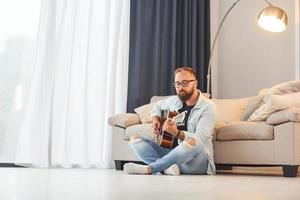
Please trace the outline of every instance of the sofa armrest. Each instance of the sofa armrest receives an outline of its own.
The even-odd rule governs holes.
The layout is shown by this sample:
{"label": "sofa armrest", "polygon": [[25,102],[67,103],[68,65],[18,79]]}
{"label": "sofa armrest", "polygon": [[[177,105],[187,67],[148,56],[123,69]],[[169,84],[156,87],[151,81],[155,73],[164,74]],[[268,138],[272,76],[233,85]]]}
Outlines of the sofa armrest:
{"label": "sofa armrest", "polygon": [[300,123],[294,122],[289,122],[274,126],[274,158],[277,164],[294,165],[300,165]]}
{"label": "sofa armrest", "polygon": [[282,124],[288,122],[300,122],[300,107],[294,107],[290,108],[276,112],[271,115],[267,118],[266,122],[271,125],[277,125]]}
{"label": "sofa armrest", "polygon": [[122,128],[126,128],[132,125],[133,125],[141,123],[138,115],[133,113],[120,113],[122,114],[117,114],[113,116],[112,116],[108,119],[108,123],[113,126],[117,126]]}

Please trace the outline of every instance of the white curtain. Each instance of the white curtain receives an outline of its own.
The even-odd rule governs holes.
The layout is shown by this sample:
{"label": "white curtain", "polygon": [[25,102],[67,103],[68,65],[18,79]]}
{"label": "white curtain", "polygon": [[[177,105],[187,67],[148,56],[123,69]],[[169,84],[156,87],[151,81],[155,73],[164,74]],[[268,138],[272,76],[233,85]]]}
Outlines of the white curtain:
{"label": "white curtain", "polygon": [[21,165],[35,167],[80,167],[87,168],[94,167],[107,168],[112,166],[111,153],[111,129],[107,122],[108,117],[116,113],[126,111],[129,43],[129,20],[130,0],[43,0],[42,4],[35,64],[35,71],[33,75],[31,90],[25,111],[24,118],[19,136],[16,154],[15,163]]}

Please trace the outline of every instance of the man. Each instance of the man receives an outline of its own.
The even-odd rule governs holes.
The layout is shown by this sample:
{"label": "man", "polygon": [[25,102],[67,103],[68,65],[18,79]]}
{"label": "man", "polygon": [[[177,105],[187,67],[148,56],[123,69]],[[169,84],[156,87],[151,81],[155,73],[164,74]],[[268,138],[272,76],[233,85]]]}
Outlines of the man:
{"label": "man", "polygon": [[197,88],[198,83],[195,72],[191,67],[181,67],[174,72],[175,80],[174,86],[176,90],[177,96],[173,96],[165,100],[157,102],[153,109],[152,114],[153,123],[152,124],[152,130],[155,139],[159,132],[161,111],[166,110],[180,112],[186,112],[184,123],[177,127],[175,123],[173,123],[171,119],[167,119],[162,128],[165,131],[171,134],[178,139],[171,149],[164,148],[154,142],[142,138],[137,134],[132,135],[130,139],[130,145],[134,152],[146,165],[141,165],[133,163],[128,163],[124,165],[124,171],[129,174],[154,174],[160,172],[170,175],[191,174],[215,174],[215,169],[213,153],[212,137],[216,119],[215,106],[213,102],[203,96]]}

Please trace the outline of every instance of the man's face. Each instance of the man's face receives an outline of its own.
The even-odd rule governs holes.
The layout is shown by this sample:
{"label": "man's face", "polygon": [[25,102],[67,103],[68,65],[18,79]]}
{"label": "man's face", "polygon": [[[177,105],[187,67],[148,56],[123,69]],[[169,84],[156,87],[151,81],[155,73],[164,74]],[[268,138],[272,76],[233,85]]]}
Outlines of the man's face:
{"label": "man's face", "polygon": [[197,87],[197,81],[193,75],[188,72],[184,71],[180,71],[182,72],[177,73],[175,77],[175,86],[176,92],[181,101],[184,102],[190,99]]}

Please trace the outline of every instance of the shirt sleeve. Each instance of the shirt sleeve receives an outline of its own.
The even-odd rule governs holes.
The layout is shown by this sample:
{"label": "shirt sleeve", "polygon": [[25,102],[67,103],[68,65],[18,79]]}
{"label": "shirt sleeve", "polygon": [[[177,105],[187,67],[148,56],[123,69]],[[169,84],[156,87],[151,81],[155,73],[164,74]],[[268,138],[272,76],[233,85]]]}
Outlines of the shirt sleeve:
{"label": "shirt sleeve", "polygon": [[189,131],[184,131],[185,137],[186,140],[189,137],[197,137],[201,143],[205,144],[210,140],[211,142],[213,134],[215,125],[216,123],[216,109],[215,105],[210,105],[212,106],[208,106],[203,112],[196,126],[196,130],[195,133],[187,132]]}
{"label": "shirt sleeve", "polygon": [[153,108],[151,112],[151,117],[158,116],[160,117],[161,116],[161,112],[162,108],[161,110],[162,105],[164,102],[165,101],[161,100],[157,102],[156,103]]}
{"label": "shirt sleeve", "polygon": [[160,118],[161,114],[161,111],[164,110],[168,110],[173,111],[172,108],[171,108],[174,103],[174,97],[169,97],[169,98],[162,100],[161,100],[157,102],[156,103],[153,108],[151,112],[151,117],[155,116],[159,116]]}

